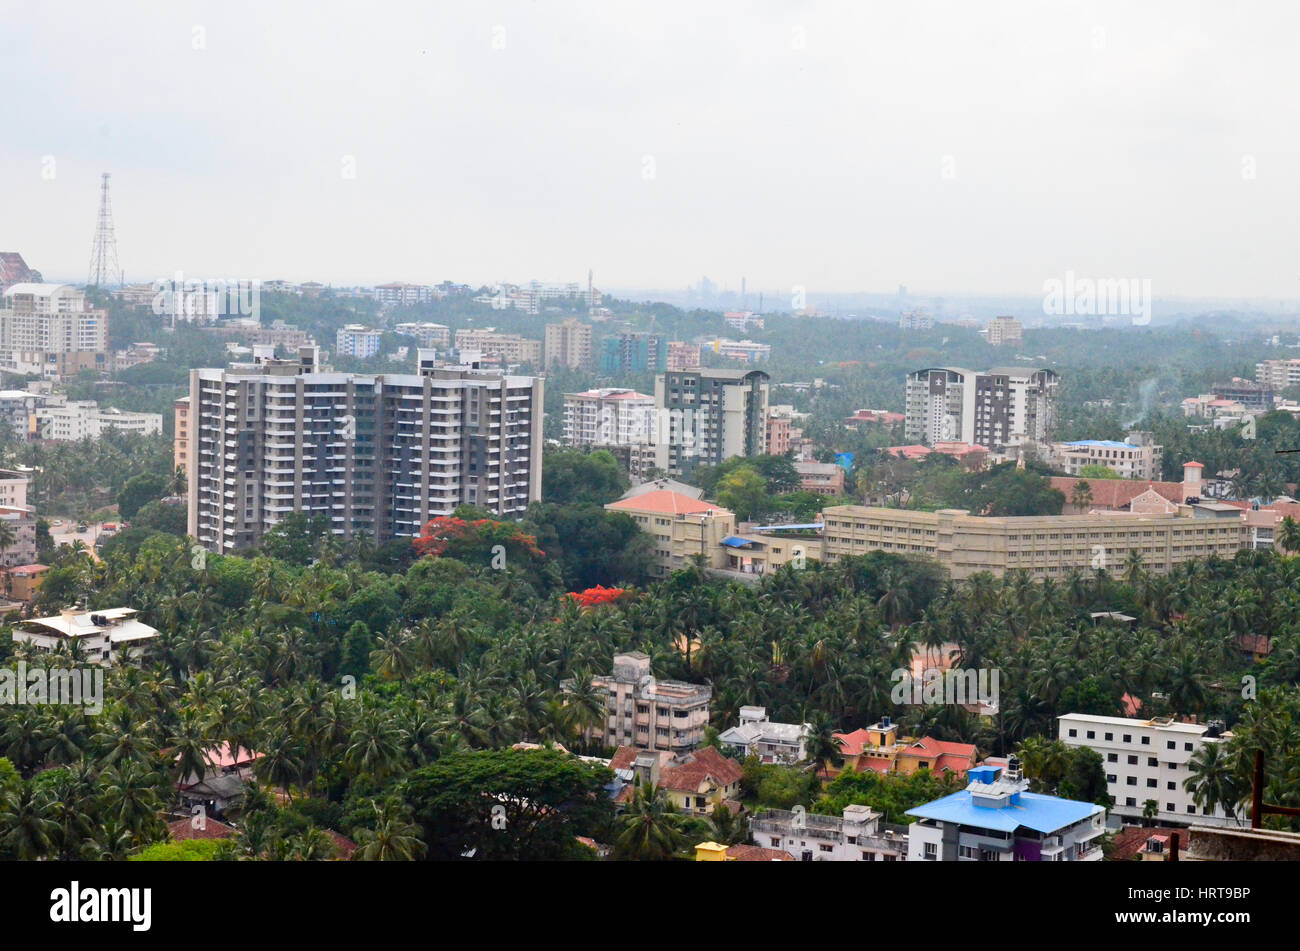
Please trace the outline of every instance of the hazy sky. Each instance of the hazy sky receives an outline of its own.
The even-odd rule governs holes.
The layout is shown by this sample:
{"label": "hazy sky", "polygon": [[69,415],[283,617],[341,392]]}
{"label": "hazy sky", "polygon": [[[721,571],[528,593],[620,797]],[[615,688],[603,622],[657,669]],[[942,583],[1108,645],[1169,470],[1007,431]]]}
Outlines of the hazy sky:
{"label": "hazy sky", "polygon": [[591,266],[598,286],[681,287],[706,275],[728,287],[805,285],[812,291],[892,290],[901,282],[917,293],[1040,293],[1044,280],[1066,274],[1151,279],[1154,295],[1300,297],[1300,62],[1294,52],[1300,13],[1297,3],[789,2],[563,2],[262,3],[0,2],[0,73],[6,100],[0,142],[0,250],[17,250],[48,276],[85,277],[102,171],[110,171],[121,262],[129,282],[172,275],[330,281],[582,281]]}

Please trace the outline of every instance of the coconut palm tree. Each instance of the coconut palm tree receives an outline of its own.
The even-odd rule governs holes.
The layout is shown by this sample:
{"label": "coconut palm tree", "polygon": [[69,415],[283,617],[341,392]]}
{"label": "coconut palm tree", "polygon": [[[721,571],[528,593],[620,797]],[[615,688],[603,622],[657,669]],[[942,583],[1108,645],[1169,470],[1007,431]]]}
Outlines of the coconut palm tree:
{"label": "coconut palm tree", "polygon": [[1277,532],[1276,541],[1279,548],[1289,554],[1300,551],[1300,522],[1288,514],[1283,519]]}
{"label": "coconut palm tree", "polygon": [[352,861],[411,861],[419,859],[425,851],[425,844],[419,837],[421,829],[409,820],[409,816],[392,803],[382,808],[374,802],[375,820],[374,828],[361,829],[356,833],[357,849],[352,855]]}
{"label": "coconut palm tree", "polygon": [[1212,810],[1220,806],[1228,816],[1235,818],[1242,796],[1230,758],[1219,742],[1203,743],[1193,755],[1188,765],[1189,775],[1183,782],[1183,788],[1192,794],[1193,800],[1199,808]]}
{"label": "coconut palm tree", "polygon": [[9,790],[0,795],[0,852],[21,860],[33,860],[47,857],[53,848],[59,827],[52,815],[50,802],[38,794],[34,785],[30,783],[23,783],[18,788]]}
{"label": "coconut palm tree", "polygon": [[660,861],[672,858],[686,846],[681,826],[684,817],[674,807],[664,789],[653,784],[636,786],[623,818],[623,829],[615,843],[616,851],[621,857],[643,861]]}

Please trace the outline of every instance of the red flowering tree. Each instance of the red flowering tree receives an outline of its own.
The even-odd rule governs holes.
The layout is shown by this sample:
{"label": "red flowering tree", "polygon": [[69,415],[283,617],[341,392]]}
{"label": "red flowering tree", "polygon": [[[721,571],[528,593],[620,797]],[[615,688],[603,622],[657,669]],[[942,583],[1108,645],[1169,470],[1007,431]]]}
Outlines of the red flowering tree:
{"label": "red flowering tree", "polygon": [[628,589],[620,588],[608,588],[598,585],[580,592],[569,592],[562,597],[571,600],[583,608],[593,608],[601,605],[614,603],[632,594]]}
{"label": "red flowering tree", "polygon": [[491,563],[494,558],[503,553],[508,557],[519,556],[529,559],[541,559],[546,555],[537,545],[535,536],[524,533],[514,523],[485,519],[468,520],[453,516],[432,519],[424,527],[421,535],[413,540],[414,547],[421,556],[450,557],[466,563]]}

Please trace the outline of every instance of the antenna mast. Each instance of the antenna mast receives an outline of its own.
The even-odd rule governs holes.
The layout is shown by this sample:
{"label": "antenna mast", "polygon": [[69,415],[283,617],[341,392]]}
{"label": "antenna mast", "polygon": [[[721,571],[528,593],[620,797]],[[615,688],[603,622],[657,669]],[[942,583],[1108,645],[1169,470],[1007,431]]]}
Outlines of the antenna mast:
{"label": "antenna mast", "polygon": [[123,274],[119,265],[109,193],[110,173],[102,173],[101,198],[97,226],[93,243],[89,268],[88,286],[102,286],[116,282],[118,286],[123,286]]}

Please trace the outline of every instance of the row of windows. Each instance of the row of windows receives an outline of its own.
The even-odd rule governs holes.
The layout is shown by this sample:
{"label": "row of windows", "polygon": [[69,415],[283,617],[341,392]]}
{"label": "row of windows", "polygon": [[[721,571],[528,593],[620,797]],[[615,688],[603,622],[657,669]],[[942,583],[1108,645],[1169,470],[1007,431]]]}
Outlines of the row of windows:
{"label": "row of windows", "polygon": [[[1165,747],[1169,750],[1177,749],[1177,742],[1173,740],[1168,740]],[[1104,741],[1113,742],[1115,733],[1111,732],[1104,732]],[[1096,730],[1086,730],[1086,739],[1092,740],[1096,738]],[[1193,751],[1195,745],[1191,742],[1183,742],[1184,751]],[[1077,728],[1068,728],[1068,737],[1077,738],[1078,734]],[[1132,734],[1122,734],[1122,743],[1132,743]],[[1150,736],[1140,736],[1141,745],[1150,745]],[[1136,763],[1136,757],[1130,757],[1130,763]],[[1156,765],[1153,761],[1150,765]]]}

